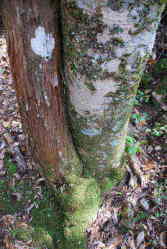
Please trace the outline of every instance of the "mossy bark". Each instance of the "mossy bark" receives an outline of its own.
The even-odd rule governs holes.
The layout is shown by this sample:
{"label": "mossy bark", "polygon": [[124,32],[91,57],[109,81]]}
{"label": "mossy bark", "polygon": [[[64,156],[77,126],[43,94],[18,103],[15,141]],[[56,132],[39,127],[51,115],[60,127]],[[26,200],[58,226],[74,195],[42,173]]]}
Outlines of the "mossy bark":
{"label": "mossy bark", "polygon": [[100,201],[100,188],[95,179],[93,178],[79,178],[74,175],[70,175],[67,179],[69,186],[68,190],[63,195],[64,210],[66,218],[65,225],[64,233],[65,239],[63,244],[63,248],[74,248],[72,249],[86,248],[86,228],[89,226],[96,216],[99,207]]}
{"label": "mossy bark", "polygon": [[112,168],[117,169],[119,174],[121,164],[121,160],[123,155],[129,120],[136,92],[147,60],[151,54],[160,17],[164,6],[158,1],[113,1],[105,0],[101,1],[93,0],[89,1],[81,0],[62,0],[63,18],[64,49],[65,75],[65,81],[68,88],[69,100],[68,109],[71,122],[71,127],[77,148],[84,164],[84,174],[91,174],[99,178],[108,177],[112,177]]}
{"label": "mossy bark", "polygon": [[[69,243],[73,249],[84,248],[83,243],[85,244],[85,232],[86,228],[95,216],[98,208],[100,198],[99,193],[99,188],[95,180],[91,178],[84,178],[82,175],[82,165],[76,152],[73,145],[66,118],[63,95],[64,91],[60,73],[61,59],[61,45],[58,19],[59,15],[59,1],[32,0],[28,1],[17,0],[5,1],[4,8],[4,21],[8,34],[8,51],[12,73],[24,131],[28,138],[30,147],[34,161],[37,162],[49,185],[56,191],[60,191],[59,200],[63,205],[59,219],[61,215],[65,215],[65,220],[62,219],[64,230],[63,248],[69,248]],[[37,239],[37,243],[41,244],[41,240]]]}
{"label": "mossy bark", "polygon": [[[119,1],[119,6],[115,1],[101,0],[62,0],[62,12],[60,16],[60,1],[32,0],[28,1],[16,0],[6,0],[4,9],[6,26],[8,30],[8,50],[24,131],[28,136],[32,151],[33,158],[39,163],[50,185],[54,188],[61,185],[61,193],[60,198],[65,216],[64,231],[64,239],[61,248],[82,249],[86,247],[85,240],[85,230],[96,214],[100,199],[100,192],[112,186],[121,176],[122,172],[120,168],[122,155],[123,154],[128,123],[134,99],[145,63],[152,49],[157,27],[163,7],[156,1]],[[68,89],[69,100],[67,104],[69,108],[70,130],[67,123],[63,97],[64,89],[64,83]],[[61,41],[58,21],[61,15],[63,20],[64,49],[61,48]],[[60,66],[62,62],[62,50],[64,51],[65,69],[65,82],[61,82]],[[71,130],[75,146],[75,150],[69,131]]]}

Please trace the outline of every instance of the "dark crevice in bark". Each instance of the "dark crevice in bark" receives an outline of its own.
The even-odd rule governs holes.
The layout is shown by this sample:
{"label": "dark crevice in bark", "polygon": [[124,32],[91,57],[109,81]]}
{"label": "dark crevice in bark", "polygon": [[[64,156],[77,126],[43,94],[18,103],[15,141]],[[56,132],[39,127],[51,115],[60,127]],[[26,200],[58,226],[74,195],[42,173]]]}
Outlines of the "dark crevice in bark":
{"label": "dark crevice in bark", "polygon": [[81,177],[82,176],[84,176],[84,161],[83,161],[78,149],[78,145],[76,139],[75,139],[71,121],[70,117],[69,110],[68,106],[70,105],[70,100],[67,83],[68,82],[66,78],[65,63],[64,40],[64,33],[63,29],[64,25],[63,19],[64,21],[63,12],[64,5],[61,0],[60,3],[58,0],[59,16],[58,23],[59,31],[61,39],[60,41],[61,53],[61,59],[62,57],[60,68],[60,74],[62,86],[62,94],[64,105],[65,115],[67,122],[69,132],[71,136],[73,145],[83,169]]}

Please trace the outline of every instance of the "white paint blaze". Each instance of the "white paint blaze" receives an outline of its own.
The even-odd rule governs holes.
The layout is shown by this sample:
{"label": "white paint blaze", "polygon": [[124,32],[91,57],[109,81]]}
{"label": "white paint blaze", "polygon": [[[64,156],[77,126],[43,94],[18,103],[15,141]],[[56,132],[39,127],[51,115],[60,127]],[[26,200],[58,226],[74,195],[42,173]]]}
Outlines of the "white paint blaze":
{"label": "white paint blaze", "polygon": [[44,58],[47,60],[51,58],[53,51],[55,47],[55,40],[52,34],[51,33],[47,33],[45,32],[45,28],[41,26],[39,26],[35,31],[35,37],[31,39],[31,47],[34,53]]}

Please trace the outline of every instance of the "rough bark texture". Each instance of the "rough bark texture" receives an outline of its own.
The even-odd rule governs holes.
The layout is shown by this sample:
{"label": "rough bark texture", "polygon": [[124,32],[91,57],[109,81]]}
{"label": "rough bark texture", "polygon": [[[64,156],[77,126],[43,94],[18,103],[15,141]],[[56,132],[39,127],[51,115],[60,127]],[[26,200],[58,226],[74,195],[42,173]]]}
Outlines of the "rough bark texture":
{"label": "rough bark texture", "polygon": [[9,55],[17,96],[18,104],[19,104],[23,127],[26,134],[28,135],[29,143],[31,147],[33,156],[38,163],[42,166],[45,175],[51,184],[61,182],[66,173],[74,173],[80,175],[81,169],[70,138],[68,133],[65,119],[63,103],[61,95],[62,89],[60,74],[60,37],[58,27],[59,9],[59,5],[58,1],[44,1],[28,1],[14,0],[12,1],[6,1],[5,10],[6,25],[8,30],[8,47]]}
{"label": "rough bark texture", "polygon": [[8,33],[8,49],[11,67],[24,131],[28,137],[33,159],[40,165],[48,182],[54,189],[60,185],[62,186],[56,189],[56,196],[58,196],[62,208],[61,216],[57,218],[66,217],[65,221],[62,219],[64,230],[64,241],[61,241],[61,248],[68,248],[77,249],[85,247],[85,231],[87,226],[91,223],[97,212],[100,198],[100,191],[96,181],[92,178],[82,178],[82,168],[68,133],[67,123],[65,119],[64,102],[62,97],[64,89],[61,81],[60,72],[61,59],[60,52],[60,36],[58,28],[59,8],[59,1],[31,0],[27,1],[17,0],[9,0],[5,1],[4,10],[5,22]]}
{"label": "rough bark texture", "polygon": [[[58,26],[60,0],[42,0],[5,0],[5,21],[8,32],[8,44],[10,61],[24,130],[28,137],[34,159],[40,164],[49,183],[53,186],[58,183],[66,183],[60,195],[60,200],[64,205],[62,210],[65,214],[64,233],[66,239],[60,248],[85,249],[85,229],[95,216],[98,208],[100,196],[100,188],[95,176],[107,176],[112,177],[115,168],[119,168],[124,146],[129,118],[138,85],[146,60],[151,52],[155,37],[156,30],[162,9],[162,5],[155,1],[146,1],[124,0],[120,1],[98,0],[61,0],[62,4],[64,23],[63,28],[64,36],[65,82],[69,90],[69,112],[71,120],[71,128],[77,149],[85,166],[83,170],[77,156],[68,132],[62,97],[63,89],[60,75],[61,55],[60,36]],[[103,182],[106,188],[111,186],[112,182]]]}
{"label": "rough bark texture", "polygon": [[63,0],[63,7],[64,23],[63,28],[64,36],[65,64],[66,80],[70,96],[69,101],[69,111],[73,133],[80,154],[84,164],[85,174],[91,174],[97,176],[111,176],[120,167],[126,138],[128,123],[139,82],[146,62],[152,51],[157,28],[163,8],[159,1],[131,0],[114,1],[108,0]]}

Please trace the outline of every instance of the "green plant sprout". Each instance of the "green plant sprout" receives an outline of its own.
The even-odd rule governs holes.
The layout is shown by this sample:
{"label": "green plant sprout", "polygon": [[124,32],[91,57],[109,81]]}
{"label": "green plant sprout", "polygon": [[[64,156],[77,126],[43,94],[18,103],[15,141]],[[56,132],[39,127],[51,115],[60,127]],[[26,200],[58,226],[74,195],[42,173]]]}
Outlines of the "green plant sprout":
{"label": "green plant sprout", "polygon": [[137,124],[143,122],[147,120],[148,120],[148,114],[146,113],[140,114],[142,113],[133,113],[131,116],[132,121],[134,121],[136,125]]}
{"label": "green plant sprout", "polygon": [[7,173],[12,176],[14,174],[17,172],[17,168],[16,164],[14,164],[9,156],[6,156],[4,162],[5,165],[7,169]]}
{"label": "green plant sprout", "polygon": [[141,152],[141,146],[140,148],[141,142],[137,142],[135,138],[131,136],[127,136],[126,140],[126,144],[125,151],[130,155],[134,155],[139,152]]}
{"label": "green plant sprout", "polygon": [[151,134],[153,136],[159,137],[164,135],[167,134],[167,125],[162,125],[161,123],[157,122],[155,125],[155,127],[151,129],[150,128],[146,129],[146,132]]}

